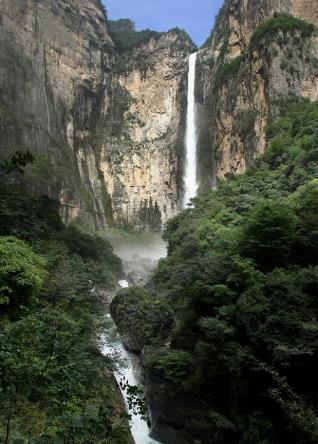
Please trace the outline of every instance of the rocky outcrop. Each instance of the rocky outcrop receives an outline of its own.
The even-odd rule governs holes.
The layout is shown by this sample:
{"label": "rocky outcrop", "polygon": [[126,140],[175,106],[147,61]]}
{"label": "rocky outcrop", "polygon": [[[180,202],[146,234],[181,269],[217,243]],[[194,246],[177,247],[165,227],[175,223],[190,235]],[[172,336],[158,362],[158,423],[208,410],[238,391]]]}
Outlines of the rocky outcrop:
{"label": "rocky outcrop", "polygon": [[[202,433],[202,436],[197,436],[194,429],[194,422],[202,415],[202,406],[199,400],[194,399],[190,394],[186,394],[175,385],[163,380],[161,375],[152,370],[151,372],[147,372],[146,383],[146,398],[148,407],[151,414],[151,437],[165,444],[191,444],[195,442],[197,444],[210,443],[210,435]],[[145,347],[142,359],[147,355],[147,347]]]}
{"label": "rocky outcrop", "polygon": [[178,180],[182,165],[181,158],[186,75],[188,54],[194,46],[186,35],[176,30],[144,43],[128,54],[118,54],[109,33],[107,19],[100,0],[0,0],[0,140],[1,152],[4,156],[19,149],[29,149],[36,154],[36,164],[28,169],[24,183],[36,193],[45,193],[59,201],[64,221],[69,222],[77,218],[98,228],[110,222],[141,228],[157,228],[178,210]]}
{"label": "rocky outcrop", "polygon": [[285,27],[277,28],[259,33],[262,25],[277,13],[288,13],[318,24],[317,2],[302,0],[271,0],[257,1],[227,0],[217,20],[213,34],[199,53],[197,94],[200,126],[199,135],[201,185],[203,189],[216,183],[216,179],[223,179],[243,172],[264,152],[266,145],[266,137],[265,130],[271,114],[276,112],[284,99],[291,97],[303,97],[312,100],[318,100],[318,41],[316,32],[305,32],[295,18],[294,26],[290,23]]}

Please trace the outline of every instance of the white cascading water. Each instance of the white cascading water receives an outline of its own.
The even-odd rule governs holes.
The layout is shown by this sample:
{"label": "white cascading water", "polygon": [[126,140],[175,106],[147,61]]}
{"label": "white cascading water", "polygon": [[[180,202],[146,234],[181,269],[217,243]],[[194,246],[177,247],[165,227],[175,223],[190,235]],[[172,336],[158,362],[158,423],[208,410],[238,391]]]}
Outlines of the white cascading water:
{"label": "white cascading water", "polygon": [[[114,251],[116,255],[122,259],[126,275],[130,271],[137,270],[141,267],[149,267],[149,262],[156,262],[167,255],[166,244],[162,241],[161,236],[157,234],[147,235],[141,239],[134,238],[134,240],[126,241],[114,242]],[[142,377],[141,378],[142,370],[139,357],[126,350],[113,324],[113,329],[114,336],[104,338],[105,343],[103,349],[105,355],[111,356],[115,355],[128,364],[119,371],[113,373],[120,387],[120,381],[124,379],[130,386],[138,386],[143,390]],[[146,420],[139,415],[130,411],[131,416],[130,425],[131,432],[135,444],[160,444],[160,442],[148,436],[150,431]],[[119,286],[124,289],[130,286],[128,280],[123,279],[118,282]],[[128,410],[127,393],[125,390],[121,390],[126,403],[127,410]],[[112,322],[109,314],[110,322]]]}
{"label": "white cascading water", "polygon": [[[111,344],[108,340],[104,345],[103,351],[106,356],[111,356],[114,354],[127,364],[124,369],[114,372],[114,375],[125,401],[127,409],[131,415],[130,424],[130,430],[135,444],[160,444],[159,442],[149,437],[149,428],[145,419],[144,419],[138,414],[128,410],[127,392],[121,388],[121,381],[126,382],[131,386],[140,386],[140,380],[141,366],[139,361],[139,357],[134,355],[126,350],[123,344],[122,344],[120,336],[116,333],[116,337],[111,340]],[[125,279],[118,282],[122,288],[129,287],[129,283]]]}
{"label": "white cascading water", "polygon": [[187,101],[188,99],[186,130],[185,142],[186,160],[183,180],[184,184],[184,192],[183,207],[186,208],[192,198],[196,197],[198,188],[197,179],[197,139],[196,116],[195,88],[196,74],[196,65],[197,53],[192,53],[189,58],[188,84],[188,88]]}

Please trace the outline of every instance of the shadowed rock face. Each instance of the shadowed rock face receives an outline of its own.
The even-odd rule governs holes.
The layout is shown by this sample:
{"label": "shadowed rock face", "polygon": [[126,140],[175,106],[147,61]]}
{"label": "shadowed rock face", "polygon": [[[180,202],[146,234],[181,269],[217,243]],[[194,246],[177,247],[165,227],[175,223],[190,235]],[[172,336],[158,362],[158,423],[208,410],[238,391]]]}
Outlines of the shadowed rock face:
{"label": "shadowed rock face", "polygon": [[304,37],[296,28],[284,35],[280,32],[274,33],[268,41],[263,40],[251,51],[249,47],[251,38],[258,26],[273,17],[274,13],[289,13],[318,25],[318,3],[311,0],[265,0],[259,1],[227,0],[218,17],[213,34],[199,54],[197,96],[199,112],[201,122],[199,134],[200,158],[200,172],[202,189],[215,184],[217,179],[221,179],[244,172],[264,150],[266,146],[265,130],[270,114],[277,111],[279,102],[286,97],[304,97],[314,100],[318,100],[318,87],[317,64],[318,44],[317,35]]}
{"label": "shadowed rock face", "polygon": [[113,44],[107,32],[107,25],[105,16],[97,1],[73,0],[69,1],[59,0],[2,0],[0,12],[0,108],[2,129],[0,138],[1,150],[9,153],[18,148],[27,148],[38,154],[38,165],[27,176],[27,181],[32,190],[39,193],[45,192],[61,202],[63,215],[66,222],[73,219],[83,213],[85,217],[99,225],[105,223],[106,216],[104,211],[102,185],[99,179],[96,155],[95,131],[103,116],[100,110],[106,95],[106,85],[110,78],[109,74],[113,49]]}
{"label": "shadowed rock face", "polygon": [[45,193],[60,201],[62,214],[66,223],[78,218],[97,227],[104,226],[112,219],[116,224],[131,225],[144,230],[150,227],[160,229],[163,222],[178,210],[178,190],[177,183],[181,167],[180,142],[183,136],[184,88],[187,66],[187,58],[193,47],[188,37],[178,32],[167,33],[135,50],[128,56],[118,56],[109,35],[107,19],[99,0],[0,0],[0,143],[2,155],[6,155],[22,147],[37,153],[37,163],[27,171],[24,183],[36,193]]}

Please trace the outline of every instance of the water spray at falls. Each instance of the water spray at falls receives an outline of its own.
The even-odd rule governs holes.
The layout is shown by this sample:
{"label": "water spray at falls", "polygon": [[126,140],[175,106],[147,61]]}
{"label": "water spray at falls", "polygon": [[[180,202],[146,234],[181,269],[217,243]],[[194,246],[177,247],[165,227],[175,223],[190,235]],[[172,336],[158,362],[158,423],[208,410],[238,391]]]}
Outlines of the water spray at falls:
{"label": "water spray at falls", "polygon": [[187,97],[188,103],[185,142],[186,161],[183,179],[184,185],[184,190],[183,207],[186,208],[191,199],[197,195],[198,184],[197,183],[197,139],[196,116],[195,90],[196,70],[196,65],[197,53],[192,53],[189,58],[188,85],[188,92]]}

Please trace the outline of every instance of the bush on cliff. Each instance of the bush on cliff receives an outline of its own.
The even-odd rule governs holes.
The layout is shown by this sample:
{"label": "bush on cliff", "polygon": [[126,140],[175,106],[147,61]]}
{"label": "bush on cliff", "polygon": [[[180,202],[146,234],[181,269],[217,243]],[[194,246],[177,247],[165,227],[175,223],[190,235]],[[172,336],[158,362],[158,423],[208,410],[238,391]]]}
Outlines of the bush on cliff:
{"label": "bush on cliff", "polygon": [[271,37],[281,31],[284,34],[296,30],[300,33],[302,38],[310,37],[317,31],[314,25],[306,21],[285,13],[275,13],[273,17],[262,24],[257,28],[252,37],[250,43],[250,49],[255,49],[264,38],[267,42]]}
{"label": "bush on cliff", "polygon": [[141,351],[145,345],[154,344],[167,339],[171,330],[173,323],[173,313],[167,301],[163,298],[159,298],[156,293],[137,287],[132,287],[118,292],[111,305],[111,310],[112,316],[116,323],[121,333],[131,339],[131,347],[136,351]]}
{"label": "bush on cliff", "polygon": [[130,20],[126,19],[122,19],[117,21],[109,21],[110,35],[112,39],[115,44],[116,49],[121,53],[129,52],[143,44],[148,43],[152,38],[157,39],[161,36],[161,32],[154,31],[147,29],[140,31],[136,31],[134,23]]}

